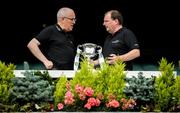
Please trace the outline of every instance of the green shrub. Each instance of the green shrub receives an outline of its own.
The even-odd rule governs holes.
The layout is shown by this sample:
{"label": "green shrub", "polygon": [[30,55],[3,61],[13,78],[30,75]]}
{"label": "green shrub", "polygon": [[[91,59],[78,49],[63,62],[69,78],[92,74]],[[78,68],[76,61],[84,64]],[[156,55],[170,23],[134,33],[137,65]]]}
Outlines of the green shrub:
{"label": "green shrub", "polygon": [[174,87],[173,96],[175,97],[174,102],[175,100],[175,104],[173,110],[175,111],[179,110],[177,111],[180,111],[180,76],[177,76],[175,82]]}
{"label": "green shrub", "polygon": [[174,99],[173,94],[174,90],[175,76],[173,72],[174,71],[174,67],[173,63],[168,63],[166,59],[164,58],[162,58],[162,59],[159,64],[160,64],[159,70],[161,71],[161,75],[158,76],[155,80],[155,99],[154,97],[155,105],[155,111],[171,111],[169,110],[173,107],[174,103]]}
{"label": "green shrub", "polygon": [[12,80],[14,84],[14,88],[10,91],[12,102],[13,103],[18,103],[17,110],[18,111],[31,111],[33,110],[38,111],[44,109],[49,109],[49,103],[47,102],[52,102],[53,100],[53,92],[54,86],[49,83],[48,81],[43,79],[42,74],[44,73],[41,73],[42,76],[36,76],[34,71],[25,71],[27,72],[23,73],[25,77],[19,78],[17,77],[12,79]]}
{"label": "green shrub", "polygon": [[12,84],[11,79],[15,76],[13,72],[14,68],[15,70],[15,65],[11,64],[7,65],[4,63],[0,61],[0,112],[5,111],[9,111],[9,109],[13,109],[13,107],[14,106],[10,105],[9,95],[10,97],[9,92],[9,88],[10,90],[13,86],[13,82]]}
{"label": "green shrub", "polygon": [[134,99],[136,101],[137,105],[136,107],[137,111],[152,111],[154,102],[153,100],[154,98],[154,77],[146,78],[145,75],[144,76],[142,72],[139,72],[137,77],[135,76],[134,76],[130,78],[126,78],[127,82],[127,84],[124,90],[124,92],[128,98]]}

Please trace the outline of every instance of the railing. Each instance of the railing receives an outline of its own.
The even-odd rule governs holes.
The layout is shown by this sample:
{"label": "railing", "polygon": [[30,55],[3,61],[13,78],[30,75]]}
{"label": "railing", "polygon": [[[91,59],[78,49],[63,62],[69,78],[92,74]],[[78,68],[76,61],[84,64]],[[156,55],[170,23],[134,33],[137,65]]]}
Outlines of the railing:
{"label": "railing", "polygon": [[[49,75],[53,78],[57,78],[62,76],[63,75],[64,75],[68,78],[73,78],[75,76],[75,72],[77,71],[71,70],[48,70]],[[142,72],[144,76],[149,77],[153,76],[157,76],[161,74],[161,72],[159,71],[125,71],[127,77],[137,76],[139,72]],[[26,70],[14,70],[14,73],[16,77],[24,77],[23,73],[26,71],[28,71]],[[175,77],[177,74],[177,73],[175,70],[174,73]],[[45,70],[38,70],[42,72],[45,71],[47,70]],[[34,71],[32,70],[28,70],[29,71]]]}

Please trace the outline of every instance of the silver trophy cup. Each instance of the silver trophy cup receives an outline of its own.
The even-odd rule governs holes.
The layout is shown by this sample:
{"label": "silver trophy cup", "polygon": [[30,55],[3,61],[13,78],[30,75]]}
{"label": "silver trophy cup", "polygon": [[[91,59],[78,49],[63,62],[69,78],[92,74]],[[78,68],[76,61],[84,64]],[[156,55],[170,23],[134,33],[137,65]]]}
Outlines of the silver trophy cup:
{"label": "silver trophy cup", "polygon": [[102,47],[98,45],[91,43],[84,43],[86,44],[78,45],[77,50],[77,51],[74,62],[74,70],[78,70],[79,64],[79,60],[81,55],[82,56],[88,60],[89,61],[95,57],[98,56],[98,58],[100,65],[104,62],[104,59],[102,53]]}

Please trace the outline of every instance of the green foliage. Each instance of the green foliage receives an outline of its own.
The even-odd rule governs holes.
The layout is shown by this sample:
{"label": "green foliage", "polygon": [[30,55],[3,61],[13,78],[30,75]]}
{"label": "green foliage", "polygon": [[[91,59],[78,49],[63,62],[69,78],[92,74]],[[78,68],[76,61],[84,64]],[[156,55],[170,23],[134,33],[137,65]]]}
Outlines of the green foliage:
{"label": "green foliage", "polygon": [[177,76],[175,81],[174,88],[175,86],[174,93],[173,94],[177,103],[177,105],[180,105],[180,76]]}
{"label": "green foliage", "polygon": [[155,80],[155,99],[154,97],[155,105],[155,110],[158,111],[168,111],[172,106],[173,108],[174,102],[173,104],[174,100],[173,102],[174,98],[173,95],[174,89],[175,77],[173,71],[174,71],[174,67],[173,63],[168,63],[166,59],[164,58],[163,57],[160,63],[159,63],[160,65],[159,70],[161,71],[161,75],[158,76]]}
{"label": "green foliage", "polygon": [[103,68],[101,69],[94,70],[92,65],[88,64],[88,63],[85,59],[81,64],[81,70],[78,71],[75,75],[75,76],[71,82],[72,88],[73,91],[75,85],[79,84],[86,87],[90,87],[94,90],[95,94],[93,95],[97,96],[100,93],[104,95],[105,99],[105,101],[107,101],[109,95],[113,95],[118,99],[122,98],[123,96],[123,89],[125,86],[125,78],[124,69],[125,65],[124,63],[120,61],[113,65],[110,65],[105,63],[103,64]]}
{"label": "green foliage", "polygon": [[125,75],[124,70],[125,64],[122,62],[120,61],[118,62],[113,65],[104,64],[102,69],[98,71],[97,72],[97,77],[95,83],[96,83],[95,92],[97,92],[98,94],[98,92],[103,94],[105,98],[105,101],[107,101],[109,97],[109,95],[111,95],[115,96],[117,100],[119,100],[124,96],[123,91],[123,90],[125,86]]}
{"label": "green foliage", "polygon": [[40,71],[36,71],[35,70],[34,75],[39,76],[41,76],[43,79],[44,80],[48,81],[51,85],[55,83],[54,82],[50,75],[49,74],[47,70],[46,70],[42,72]]}
{"label": "green foliage", "polygon": [[161,81],[166,81],[166,85],[168,86],[172,86],[174,83],[175,78],[174,80],[175,77],[173,71],[174,73],[174,65],[171,61],[171,63],[167,63],[169,62],[164,58],[162,58],[161,62],[158,63],[160,64],[159,71],[161,71],[162,77],[161,75],[161,79],[160,77]]}
{"label": "green foliage", "polygon": [[58,81],[56,85],[56,87],[54,93],[54,102],[56,106],[59,102],[63,102],[65,93],[66,93],[66,84],[68,81],[66,77],[65,76],[61,76]]}
{"label": "green foliage", "polygon": [[[80,100],[78,95],[75,90],[75,86],[78,85],[79,85],[85,88],[86,87],[90,87],[92,88],[94,92],[93,97],[97,98],[96,97],[100,94],[103,96],[103,100],[101,100],[101,101],[103,105],[100,106],[96,109],[103,110],[105,107],[107,111],[108,110],[106,107],[105,103],[109,101],[109,97],[113,95],[119,102],[121,98],[124,97],[123,90],[123,89],[125,86],[125,75],[124,70],[125,64],[120,61],[113,65],[104,64],[102,69],[97,69],[96,71],[93,67],[93,65],[89,64],[87,60],[83,60],[81,63],[81,69],[76,72],[74,77],[69,81],[68,81],[66,77],[63,77],[59,78],[59,80],[56,85],[56,90],[54,94],[55,98],[55,105],[56,107],[58,103],[63,103],[65,98],[65,94],[67,90],[67,84],[67,82],[70,86],[70,90],[69,88],[68,91],[71,91],[73,93],[75,101],[74,106],[64,106],[64,109],[66,109],[66,111],[72,111],[76,109],[77,110],[82,111],[80,110],[86,111],[86,108],[85,110],[84,105],[88,102]],[[92,108],[92,110],[96,110],[94,109]]]}
{"label": "green foliage", "polygon": [[[40,76],[36,76],[33,71],[26,71],[24,74],[25,77],[21,78],[17,78],[17,77],[12,79],[13,83],[14,83],[14,87],[10,92],[12,100],[13,103],[17,103],[21,106],[22,106],[19,110],[19,111],[24,110],[23,107],[28,105],[30,104],[32,108],[35,108],[35,104],[39,104],[40,108],[42,103],[43,105],[45,101],[46,103],[53,100],[53,86],[49,84],[49,82],[45,80]],[[26,107],[24,108],[28,108],[30,107]]]}
{"label": "green foliage", "polygon": [[29,70],[30,68],[29,67],[29,63],[26,61],[24,61],[24,70]]}
{"label": "green foliage", "polygon": [[13,82],[12,84],[11,79],[15,76],[13,72],[13,71],[15,68],[16,67],[12,64],[7,65],[4,63],[0,61],[0,112],[5,110],[5,112],[8,108],[11,109],[12,107],[11,105],[11,107],[6,104],[9,104],[9,89],[13,87]]}
{"label": "green foliage", "polygon": [[136,100],[137,105],[139,110],[144,110],[144,108],[148,107],[153,104],[154,94],[154,77],[146,78],[143,74],[142,72],[139,72],[137,77],[133,76],[132,78],[126,78],[127,82],[127,84],[124,90],[124,92],[128,98],[132,98],[132,99]]}
{"label": "green foliage", "polygon": [[85,87],[92,86],[90,87],[94,88],[96,87],[96,83],[95,85],[94,83],[96,79],[96,75],[95,71],[93,67],[93,65],[89,64],[87,60],[83,59],[85,60],[82,60],[81,64],[79,65],[81,65],[81,69],[75,73],[75,77],[71,80],[71,83],[70,83],[72,87],[72,91],[74,92],[75,85],[79,84],[80,85],[84,86]]}
{"label": "green foliage", "polygon": [[[126,78],[126,74],[124,71],[125,64],[120,61],[113,65],[111,65],[104,63],[102,69],[99,68],[95,70],[93,66],[86,60],[81,61],[81,69],[77,71],[72,79],[68,80],[66,76],[62,76],[58,78],[56,84],[52,79],[47,71],[27,71],[23,73],[25,77],[19,78],[15,77],[13,73],[15,67],[14,64],[6,65],[0,61],[0,112],[19,111],[24,111],[28,112],[35,111],[48,111],[53,108],[53,101],[55,110],[57,110],[57,104],[60,103],[64,104],[63,111],[103,111],[121,111],[125,108],[132,107],[132,109],[125,109],[125,111],[141,111],[173,111],[180,111],[180,76],[175,77],[174,73],[174,67],[173,63],[168,63],[166,59],[162,57],[162,59],[159,63],[159,69],[161,73],[160,75],[154,78],[147,78],[140,72],[137,77],[133,76],[132,78]],[[89,96],[86,95],[84,100],[80,100],[80,96],[75,89],[76,84],[83,88],[83,93],[85,92],[84,88],[92,88],[93,95]],[[97,99],[101,102],[99,106],[94,106],[89,110],[84,107],[90,97]],[[120,105],[118,108],[108,108],[106,105],[113,99],[117,100]],[[73,104],[71,105],[65,104],[66,97],[71,95],[65,95],[68,91],[73,94]],[[128,103],[127,99],[135,101],[134,105]],[[28,65],[25,61],[24,68],[29,69]],[[122,100],[126,100],[123,104]],[[180,60],[179,63],[180,66]]]}

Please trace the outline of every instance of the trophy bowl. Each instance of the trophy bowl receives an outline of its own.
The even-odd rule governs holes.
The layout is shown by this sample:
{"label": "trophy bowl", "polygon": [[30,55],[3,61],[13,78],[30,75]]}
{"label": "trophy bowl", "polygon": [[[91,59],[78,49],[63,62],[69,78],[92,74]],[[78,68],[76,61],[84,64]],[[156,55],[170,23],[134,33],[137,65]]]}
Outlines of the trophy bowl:
{"label": "trophy bowl", "polygon": [[101,65],[104,61],[104,59],[102,53],[102,47],[92,43],[85,43],[81,45],[78,45],[77,50],[77,51],[74,62],[74,70],[80,69],[79,68],[79,64],[80,60],[82,57],[88,60],[88,61],[92,60],[96,60],[98,59]]}
{"label": "trophy bowl", "polygon": [[82,53],[83,57],[87,58],[88,60],[96,56],[97,55],[97,51],[96,48],[97,50],[97,45],[92,43],[86,43],[82,45]]}

